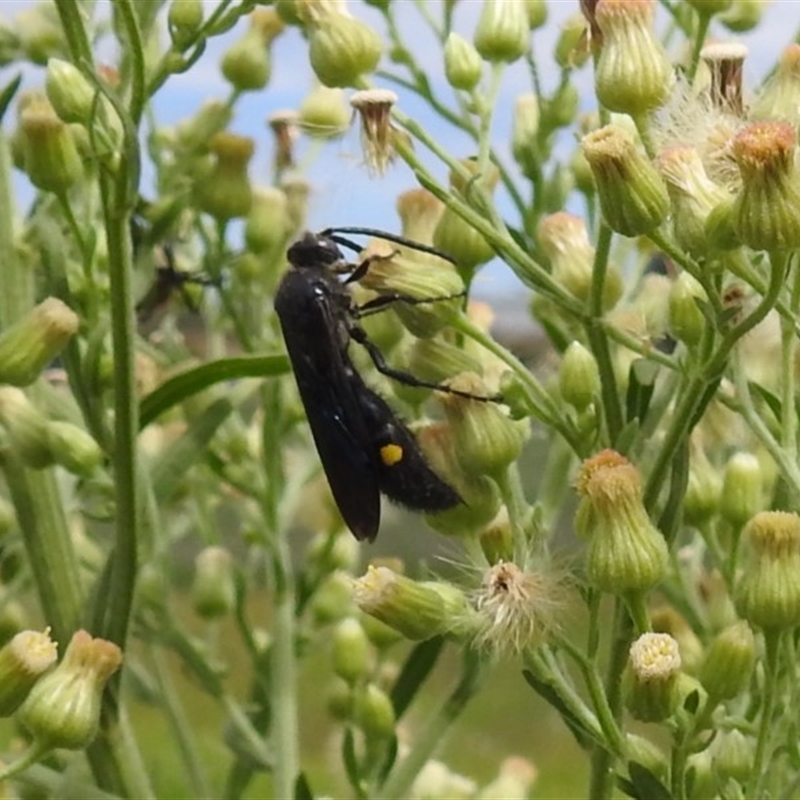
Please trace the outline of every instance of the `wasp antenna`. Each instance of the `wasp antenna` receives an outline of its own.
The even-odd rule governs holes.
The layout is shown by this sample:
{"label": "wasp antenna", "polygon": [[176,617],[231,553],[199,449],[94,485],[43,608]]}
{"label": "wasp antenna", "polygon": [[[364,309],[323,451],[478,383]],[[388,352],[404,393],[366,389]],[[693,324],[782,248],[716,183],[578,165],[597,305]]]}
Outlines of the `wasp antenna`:
{"label": "wasp antenna", "polygon": [[352,246],[351,242],[340,241],[335,235],[341,233],[374,236],[426,253],[432,254],[452,263],[457,264],[456,260],[450,255],[436,247],[412,240],[402,236],[378,229],[357,227],[337,227],[323,230],[320,235],[328,237],[345,246]]}

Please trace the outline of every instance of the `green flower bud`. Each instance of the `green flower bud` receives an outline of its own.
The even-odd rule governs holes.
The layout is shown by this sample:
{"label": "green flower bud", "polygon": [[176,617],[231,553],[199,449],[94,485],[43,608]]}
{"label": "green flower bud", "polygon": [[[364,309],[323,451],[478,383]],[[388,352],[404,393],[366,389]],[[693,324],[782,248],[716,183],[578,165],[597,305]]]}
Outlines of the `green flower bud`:
{"label": "green flower bud", "polygon": [[319,534],[312,539],[307,550],[307,557],[309,565],[319,574],[325,574],[339,570],[350,570],[358,564],[361,554],[358,542],[351,536],[343,532],[336,534]]}
{"label": "green flower bud", "polygon": [[708,246],[711,251],[728,251],[739,248],[742,244],[735,226],[734,212],[735,202],[734,197],[729,197],[719,203],[710,211],[705,223],[704,230],[708,242]]}
{"label": "green flower bud", "polygon": [[259,7],[254,9],[249,16],[251,29],[257,32],[260,36],[265,46],[269,47],[271,44],[286,27],[285,23],[274,8]]}
{"label": "green flower bud", "polygon": [[750,116],[754,119],[784,119],[796,126],[800,120],[800,43],[789,43],[782,52],[773,75],[769,78],[753,101]]}
{"label": "green flower bud", "polygon": [[663,605],[651,610],[650,617],[653,632],[666,633],[673,637],[678,643],[682,666],[685,671],[693,675],[697,672],[703,657],[703,645],[685,618],[674,608],[668,605]]}
{"label": "green flower bud", "polygon": [[203,20],[203,5],[202,0],[172,0],[168,10],[168,26],[171,39],[177,47],[182,48],[192,40],[196,31],[200,28]]}
{"label": "green flower bud", "polygon": [[508,515],[507,509],[503,507],[492,521],[480,531],[479,538],[481,548],[489,564],[494,565],[513,560],[513,532]]}
{"label": "green flower bud", "polygon": [[[476,477],[483,475],[501,475],[509,465],[518,458],[524,443],[529,434],[528,423],[511,420],[497,403],[468,399],[462,396],[447,394],[440,398],[453,433],[454,444],[466,474]],[[473,373],[462,373],[448,383],[451,389],[484,397],[489,394],[483,380]]]}
{"label": "green flower bud", "polygon": [[455,32],[451,32],[446,39],[444,50],[444,56],[445,74],[448,82],[453,88],[466,91],[472,91],[479,83],[482,73],[483,66],[480,55],[472,44]]}
{"label": "green flower bud", "polygon": [[348,721],[352,718],[354,706],[354,691],[350,684],[337,678],[329,690],[327,698],[327,709],[333,719],[341,721]]}
{"label": "green flower bud", "polygon": [[643,505],[641,483],[638,471],[627,459],[612,450],[606,450],[583,462],[577,483],[578,494],[582,497],[576,518],[577,531],[589,539],[587,555],[587,571],[589,579],[601,590],[618,594],[635,591],[645,591],[658,583],[666,572],[668,561],[668,552],[664,538],[651,522]]}
{"label": "green flower bud", "polygon": [[487,61],[511,63],[519,59],[527,50],[529,33],[528,14],[524,0],[485,0],[474,36],[474,44],[478,53]]}
{"label": "green flower bud", "polygon": [[21,390],[10,386],[0,386],[0,422],[5,427],[10,445],[14,452],[26,466],[39,469],[49,466],[53,463],[54,457],[50,447],[46,417],[33,406]]}
{"label": "green flower bud", "polygon": [[27,105],[20,115],[21,144],[25,171],[33,184],[40,189],[57,193],[63,193],[81,178],[83,170],[80,156],[71,130],[56,114],[49,102],[43,100]]}
{"label": "green flower bud", "polygon": [[687,760],[687,796],[699,800],[718,796],[718,785],[714,768],[714,756],[708,748],[698,753],[693,753]]}
{"label": "green flower bud", "polygon": [[707,521],[719,511],[720,500],[722,489],[722,480],[718,471],[711,465],[702,448],[698,446],[692,446],[688,483],[683,506],[684,520],[688,525],[697,526]]}
{"label": "green flower bud", "polygon": [[383,622],[413,641],[421,641],[449,632],[455,623],[443,594],[430,585],[420,583],[397,573],[386,567],[370,566],[365,574],[354,582],[353,596],[357,606],[364,612]]}
{"label": "green flower bud", "polygon": [[56,461],[69,471],[77,475],[84,476],[91,475],[100,464],[103,458],[103,452],[99,445],[89,433],[77,426],[65,421],[48,421],[47,426],[47,432],[49,448]]}
{"label": "green flower bud", "polygon": [[426,516],[426,521],[430,527],[446,535],[470,535],[477,532],[494,519],[501,505],[501,499],[495,482],[486,476],[475,477],[465,472],[461,455],[456,448],[452,428],[447,422],[423,426],[415,431],[417,439],[433,469],[457,490],[463,502],[449,510]]}
{"label": "green flower bud", "polygon": [[311,65],[318,79],[326,86],[344,88],[355,85],[361,76],[373,72],[378,64],[383,48],[380,36],[371,28],[354,18],[334,12],[326,13],[309,29],[309,56]]}
{"label": "green flower bud", "polygon": [[280,19],[287,25],[301,26],[304,22],[300,7],[300,0],[275,0],[274,5],[274,9]]}
{"label": "green flower bud", "polygon": [[423,380],[434,383],[441,383],[460,373],[466,372],[479,373],[481,369],[479,360],[463,349],[442,339],[438,338],[416,339],[410,349],[407,363],[409,372]]}
{"label": "green flower bud", "polygon": [[626,736],[626,760],[643,766],[663,782],[667,779],[669,772],[668,764],[664,754],[659,747],[644,737],[629,733]]}
{"label": "green flower bud", "polygon": [[494,257],[494,250],[485,238],[468,222],[460,216],[453,209],[446,207],[436,228],[434,236],[434,245],[451,256],[463,271],[471,272]]}
{"label": "green flower bud", "polygon": [[0,717],[7,717],[14,713],[25,699],[36,682],[57,661],[57,644],[50,639],[48,631],[40,632],[28,630],[18,633],[0,649]]}
{"label": "green flower bud", "polygon": [[36,683],[19,711],[18,719],[41,746],[51,748],[82,749],[92,742],[99,728],[102,694],[105,684],[122,663],[122,653],[117,645],[105,640],[92,638],[85,630],[74,633],[60,664]]}
{"label": "green flower bud", "polygon": [[721,515],[735,528],[740,528],[763,507],[763,484],[761,466],[756,456],[748,453],[736,453],[730,458],[725,467],[720,505]]}
{"label": "green flower bud", "polygon": [[453,299],[417,305],[396,304],[395,310],[408,329],[416,336],[430,337],[436,334],[458,310],[464,286],[454,264],[433,254],[421,252],[412,248],[376,240],[370,243],[361,257],[370,259],[369,268],[360,283],[367,288],[382,294],[398,294],[412,298],[423,299],[449,297]]}
{"label": "green flower bud", "polygon": [[669,634],[657,633],[644,633],[631,646],[627,665],[623,677],[623,688],[626,706],[633,717],[641,722],[661,722],[668,718],[677,708],[680,698],[679,678],[681,665],[678,643]]}
{"label": "green flower bud", "polygon": [[69,52],[57,11],[56,6],[46,3],[36,3],[18,12],[14,17],[14,32],[17,38],[19,49],[25,58],[40,66],[44,66],[49,58]]}
{"label": "green flower bud", "polygon": [[193,609],[201,617],[208,620],[216,619],[230,614],[236,606],[236,587],[233,560],[228,550],[219,546],[207,546],[196,555],[194,565],[195,569],[191,592]]}
{"label": "green flower bud", "polygon": [[369,642],[361,625],[355,617],[349,617],[338,623],[333,635],[333,666],[335,674],[352,686],[369,672],[370,662],[370,647]]}
{"label": "green flower bud", "polygon": [[706,294],[701,284],[687,272],[682,272],[671,285],[669,297],[669,331],[678,340],[691,347],[695,346],[699,343],[706,326],[706,320],[698,305],[697,300],[707,301]]}
{"label": "green flower bud", "polygon": [[[18,633],[24,631],[29,624],[27,611],[20,602],[9,596],[9,592],[4,592],[0,606],[0,645],[6,644]],[[5,558],[4,569],[4,574],[10,580],[14,579],[13,565],[17,558],[10,554]]]}
{"label": "green flower bud", "polygon": [[327,138],[338,136],[348,129],[351,119],[351,114],[346,104],[344,91],[339,88],[331,88],[318,84],[304,99],[300,105],[298,122],[303,131],[312,137]]}
{"label": "green flower bud", "polygon": [[659,226],[666,218],[670,205],[666,187],[653,166],[639,150],[633,136],[624,128],[614,125],[609,125],[585,135],[582,140],[583,151],[594,176],[603,217],[612,229],[626,236],[636,236],[650,232]]}
{"label": "green flower bud", "polygon": [[800,624],[800,517],[792,512],[763,511],[755,515],[746,526],[743,532],[743,539],[748,546],[749,558],[735,588],[734,597],[738,612],[749,622],[763,629],[780,630],[791,628]]}
{"label": "green flower bud", "polygon": [[[585,222],[581,218],[565,212],[558,212],[541,218],[537,231],[537,236],[540,246],[549,260],[553,279],[582,301],[587,302],[590,296],[593,280],[595,251],[589,240]],[[615,266],[609,265],[604,286],[603,299],[604,310],[610,310],[620,298],[624,289],[621,274]]]}
{"label": "green flower bud", "polygon": [[696,12],[701,16],[710,18],[711,17],[724,12],[731,6],[732,0],[687,0],[687,4],[695,9]]}
{"label": "green flower bud", "polygon": [[204,153],[208,151],[217,134],[222,133],[231,120],[232,116],[231,108],[227,103],[217,100],[207,100],[193,117],[183,121],[178,125],[176,147],[180,150],[191,154]]}
{"label": "green flower bud", "polygon": [[538,173],[542,163],[542,156],[538,144],[538,139],[540,120],[540,111],[538,97],[532,93],[520,95],[516,98],[512,134],[512,153],[515,160],[519,165],[526,178],[533,179]]}
{"label": "green flower bud", "polygon": [[580,104],[580,97],[577,87],[572,83],[562,83],[551,98],[542,104],[541,115],[541,126],[543,130],[550,131],[569,126],[573,123],[576,118]]}
{"label": "green flower bud", "polygon": [[560,33],[555,47],[554,56],[556,62],[561,69],[568,69],[577,68],[583,65],[590,55],[590,51],[586,44],[588,38],[589,28],[585,17],[580,12],[569,16],[562,24]]}
{"label": "green flower bud", "polygon": [[315,622],[318,626],[322,626],[337,622],[353,613],[352,588],[352,580],[345,572],[337,571],[328,575],[322,582],[312,597],[310,603],[310,609]]}
{"label": "green flower bud", "polygon": [[753,738],[736,729],[720,731],[713,743],[712,747],[715,757],[714,763],[718,779],[723,784],[731,778],[743,786],[747,784],[752,772],[755,752],[755,742]]}
{"label": "green flower bud", "polygon": [[252,195],[252,204],[245,225],[245,242],[249,250],[258,254],[271,254],[284,246],[288,238],[289,232],[289,226],[286,195],[279,189],[271,187],[254,188]]}
{"label": "green flower bud", "polygon": [[528,22],[530,30],[534,30],[543,27],[547,20],[548,16],[548,9],[545,0],[524,0],[528,18]]}
{"label": "green flower bud", "polygon": [[235,90],[241,92],[258,90],[266,86],[271,73],[269,51],[262,38],[257,31],[251,28],[223,54],[221,65],[222,74]]}
{"label": "green flower bud", "polygon": [[382,651],[405,639],[404,635],[398,631],[377,618],[367,614],[362,614],[359,619],[371,644],[380,651]]}
{"label": "green flower bud", "polygon": [[600,379],[598,366],[593,354],[580,343],[574,340],[569,346],[565,352],[559,368],[558,380],[560,393],[563,399],[579,412],[586,410],[590,404],[594,402],[600,391]]}
{"label": "green flower bud", "polygon": [[603,40],[595,70],[595,88],[598,100],[610,110],[629,114],[634,117],[647,113],[664,104],[671,92],[674,82],[672,65],[660,41],[653,32],[654,4],[648,0],[600,0],[596,7],[595,20],[603,35]]}
{"label": "green flower bud", "polygon": [[793,124],[781,121],[764,121],[747,124],[734,138],[731,148],[742,177],[742,188],[735,201],[733,210],[735,230],[743,243],[756,250],[793,250],[800,246],[800,184],[794,162],[797,137]]}
{"label": "green flower bud", "polygon": [[433,243],[436,228],[445,208],[444,204],[429,191],[422,188],[415,188],[402,193],[398,196],[396,203],[396,209],[401,220],[403,236],[414,241],[429,245]]}
{"label": "green flower bud", "polygon": [[56,58],[50,58],[47,63],[45,86],[47,97],[59,118],[65,123],[77,123],[88,125],[91,120],[96,100],[97,91],[84,76],[79,69],[69,62]]}
{"label": "green flower bud", "polygon": [[501,764],[498,776],[488,784],[484,786],[477,795],[473,795],[479,800],[496,800],[501,797],[505,800],[528,800],[532,788],[538,775],[538,769],[528,760],[518,756],[507,757]]}
{"label": "green flower bud", "polygon": [[0,382],[20,387],[33,383],[42,371],[63,349],[78,330],[79,322],[78,316],[60,300],[51,297],[44,300],[14,324],[0,333]]}
{"label": "green flower bud", "polygon": [[354,708],[354,717],[356,722],[366,736],[370,738],[387,739],[393,735],[396,719],[391,699],[384,691],[374,684],[370,683],[356,693]]}
{"label": "green flower bud", "polygon": [[745,621],[738,621],[726,628],[714,638],[708,647],[699,674],[699,680],[713,701],[733,699],[746,689],[749,684],[756,658],[756,649],[754,635]]}
{"label": "green flower bud", "polygon": [[749,31],[756,27],[761,20],[766,4],[765,0],[733,0],[728,10],[718,17],[719,21],[727,28],[734,32],[741,33]]}
{"label": "green flower bud", "polygon": [[710,250],[705,228],[707,219],[715,207],[729,198],[727,191],[708,178],[698,152],[693,147],[673,147],[661,152],[656,164],[664,181],[672,203],[672,225],[675,238],[681,248],[697,257],[707,256]]}
{"label": "green flower bud", "polygon": [[210,147],[216,159],[211,171],[198,182],[195,188],[196,197],[199,208],[219,220],[226,220],[247,215],[251,206],[252,194],[247,171],[247,166],[253,154],[254,145],[252,139],[228,133],[220,133],[213,137]]}

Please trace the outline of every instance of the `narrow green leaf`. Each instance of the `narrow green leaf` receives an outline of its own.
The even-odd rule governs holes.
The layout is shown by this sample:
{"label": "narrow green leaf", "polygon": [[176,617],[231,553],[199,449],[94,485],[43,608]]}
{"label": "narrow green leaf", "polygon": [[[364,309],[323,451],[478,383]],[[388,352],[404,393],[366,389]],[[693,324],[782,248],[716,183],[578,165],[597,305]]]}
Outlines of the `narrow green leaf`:
{"label": "narrow green leaf", "polygon": [[435,637],[417,645],[408,656],[392,690],[391,698],[398,720],[412,701],[416,693],[435,665],[444,645],[444,637]]}
{"label": "narrow green leaf", "polygon": [[217,383],[244,378],[259,378],[274,377],[291,371],[288,359],[285,355],[257,355],[226,358],[208,362],[175,375],[162,384],[158,388],[142,399],[140,406],[140,429],[152,422],[161,414],[190,397]]}
{"label": "narrow green leaf", "polygon": [[628,769],[631,780],[635,790],[634,796],[640,800],[672,800],[672,796],[668,789],[664,786],[652,772],[640,763],[632,761],[628,763]]}
{"label": "narrow green leaf", "polygon": [[529,670],[523,670],[523,676],[527,683],[550,705],[556,709],[575,738],[578,744],[584,749],[588,749],[593,744],[593,739],[577,717],[572,712],[555,689],[550,685],[542,681]]}
{"label": "narrow green leaf", "polygon": [[294,796],[295,800],[314,800],[314,796],[305,774],[301,772],[298,776],[295,785],[295,789]]}
{"label": "narrow green leaf", "polygon": [[628,422],[637,419],[641,422],[645,419],[655,386],[656,377],[660,369],[658,364],[643,358],[639,358],[633,361],[630,367],[628,389],[626,399],[626,417]]}
{"label": "narrow green leaf", "polygon": [[15,76],[0,92],[0,123],[4,120],[5,114],[18,90],[22,80],[22,74],[20,73]]}

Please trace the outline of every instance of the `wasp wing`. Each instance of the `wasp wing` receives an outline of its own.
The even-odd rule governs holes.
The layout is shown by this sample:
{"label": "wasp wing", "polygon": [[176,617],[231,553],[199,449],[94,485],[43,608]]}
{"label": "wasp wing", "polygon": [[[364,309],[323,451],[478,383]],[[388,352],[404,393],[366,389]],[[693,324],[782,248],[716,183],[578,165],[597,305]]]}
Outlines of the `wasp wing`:
{"label": "wasp wing", "polygon": [[335,502],[347,526],[359,540],[374,540],[380,523],[379,478],[372,455],[373,446],[367,431],[358,395],[360,381],[347,356],[346,345],[339,328],[340,320],[333,305],[340,291],[337,283],[324,274],[307,270],[292,270],[286,274],[276,295],[275,304],[300,395],[319,456]]}

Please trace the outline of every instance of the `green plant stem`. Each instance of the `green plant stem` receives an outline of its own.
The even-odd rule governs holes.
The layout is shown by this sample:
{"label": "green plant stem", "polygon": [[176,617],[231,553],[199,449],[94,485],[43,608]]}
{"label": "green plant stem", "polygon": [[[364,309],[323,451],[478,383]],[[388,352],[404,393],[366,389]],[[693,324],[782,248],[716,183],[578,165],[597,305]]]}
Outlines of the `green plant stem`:
{"label": "green plant stem", "polygon": [[284,485],[282,455],[275,443],[279,441],[282,416],[280,388],[274,381],[262,390],[264,417],[262,432],[266,486],[263,504],[264,521],[271,538],[270,544],[272,560],[273,596],[273,640],[271,650],[270,697],[272,713],[272,745],[274,752],[274,767],[273,784],[276,797],[293,797],[299,772],[299,736],[295,642],[295,617],[296,595],[290,548],[280,522],[279,507]]}
{"label": "green plant stem", "polygon": [[134,0],[114,0],[115,11],[120,17],[127,36],[125,55],[130,60],[131,70],[131,87],[128,108],[134,127],[138,127],[141,120],[148,97],[146,93],[145,74],[144,45],[139,24],[138,16],[133,7]]}
{"label": "green plant stem", "polygon": [[[579,302],[556,282],[540,265],[536,263],[512,237],[491,203],[484,203],[480,213],[443,188],[423,165],[410,147],[398,146],[398,153],[414,172],[421,184],[461,216],[485,238],[508,263],[525,284],[542,290],[555,300],[566,312],[573,314],[582,321],[585,313]],[[396,109],[392,114],[402,126],[440,159],[457,175],[469,184],[473,176],[429,135],[425,129],[411,118]]]}
{"label": "green plant stem", "polygon": [[711,15],[698,11],[698,25],[695,33],[687,79],[690,85],[694,80],[698,67],[702,49],[705,44],[707,34],[711,19]]}
{"label": "green plant stem", "polygon": [[[618,726],[622,711],[622,702],[621,679],[623,670],[627,660],[631,636],[631,621],[624,601],[618,597],[615,602],[613,637],[608,662],[605,683],[605,695],[612,719]],[[611,797],[613,789],[613,773],[612,768],[613,754],[606,747],[596,746],[592,751],[590,782],[588,796],[594,800],[606,800]]]}
{"label": "green plant stem", "polygon": [[[780,377],[781,397],[781,443],[788,460],[792,463],[796,463],[798,454],[797,431],[797,411],[795,403],[795,374],[796,340],[794,325],[791,321],[781,318],[781,373]],[[796,315],[800,301],[800,271],[795,263],[792,283],[791,300],[791,306]]]}
{"label": "green plant stem", "polygon": [[167,718],[181,754],[183,763],[191,788],[192,798],[213,798],[213,794],[201,759],[199,755],[192,725],[186,714],[173,684],[169,668],[159,649],[152,647],[151,652],[151,659],[154,669],[155,677],[159,684],[160,696]]}
{"label": "green plant stem", "polygon": [[653,510],[663,484],[666,472],[679,448],[711,398],[708,394],[708,389],[721,374],[735,344],[748,332],[764,319],[776,303],[783,286],[788,263],[785,254],[773,253],[771,257],[771,267],[769,284],[766,293],[754,311],[727,332],[717,349],[710,357],[699,374],[694,377],[685,388],[648,478],[644,493],[644,503],[649,513]]}
{"label": "green plant stem", "polygon": [[574,646],[570,640],[562,636],[557,636],[557,643],[572,657],[582,674],[591,700],[595,715],[610,749],[620,755],[624,752],[625,744],[624,737],[608,703],[604,688],[593,661],[590,660]]}
{"label": "green plant stem", "polygon": [[604,222],[600,227],[593,267],[593,275],[589,300],[589,315],[584,325],[589,343],[598,366],[600,375],[602,400],[609,440],[611,444],[615,443],[623,426],[623,420],[616,378],[607,339],[600,321],[603,315],[603,303],[610,248],[613,232]]}
{"label": "green plant stem", "polygon": [[554,690],[562,704],[575,719],[579,721],[580,727],[598,746],[606,747],[602,729],[597,720],[573,686],[571,680],[565,676],[564,671],[552,652],[546,646],[524,654],[524,662],[526,667],[543,683]]}
{"label": "green plant stem", "polygon": [[495,479],[507,510],[512,529],[514,545],[514,561],[519,565],[524,567],[529,549],[524,528],[524,518],[527,505],[521,483],[517,464],[513,463],[502,474]]}
{"label": "green plant stem", "polygon": [[484,671],[482,662],[474,652],[465,652],[461,679],[449,696],[433,717],[416,735],[410,753],[392,769],[384,783],[374,796],[373,800],[394,800],[408,796],[410,787],[420,770],[442,743],[448,730],[465,709],[470,699],[474,696],[482,682]]}
{"label": "green plant stem", "polygon": [[746,788],[744,796],[749,798],[764,797],[762,790],[764,778],[764,764],[768,746],[773,728],[773,714],[777,690],[779,667],[779,656],[781,637],[781,632],[773,630],[764,630],[765,656],[765,667],[763,701],[760,711],[760,717],[756,748],[750,773],[750,779]]}
{"label": "green plant stem", "polygon": [[563,419],[559,409],[552,398],[531,373],[513,354],[476,326],[464,315],[459,315],[452,320],[453,328],[484,347],[507,365],[525,387],[528,392],[533,414],[560,433],[576,450],[579,446],[579,434]]}
{"label": "green plant stem", "polygon": [[487,94],[481,103],[480,108],[478,139],[478,151],[477,162],[479,175],[485,176],[489,167],[491,150],[491,129],[492,117],[501,83],[505,65],[501,62],[495,62],[491,64],[489,86]]}
{"label": "green plant stem", "polygon": [[126,206],[126,183],[124,174],[114,179],[108,176],[101,177],[101,195],[108,252],[112,340],[114,356],[113,369],[114,401],[114,442],[112,458],[116,496],[116,539],[113,554],[112,594],[108,599],[108,613],[104,633],[106,637],[124,647],[129,627],[138,557],[138,532],[140,517],[138,476],[136,464],[136,439],[139,428],[134,367],[134,302],[132,288],[131,244],[129,226],[129,210]]}
{"label": "green plant stem", "polygon": [[774,460],[782,476],[792,491],[796,502],[800,502],[800,471],[796,459],[792,459],[773,435],[754,405],[745,370],[737,358],[734,368],[734,382],[739,403],[729,404],[736,412],[740,414],[754,434]]}

